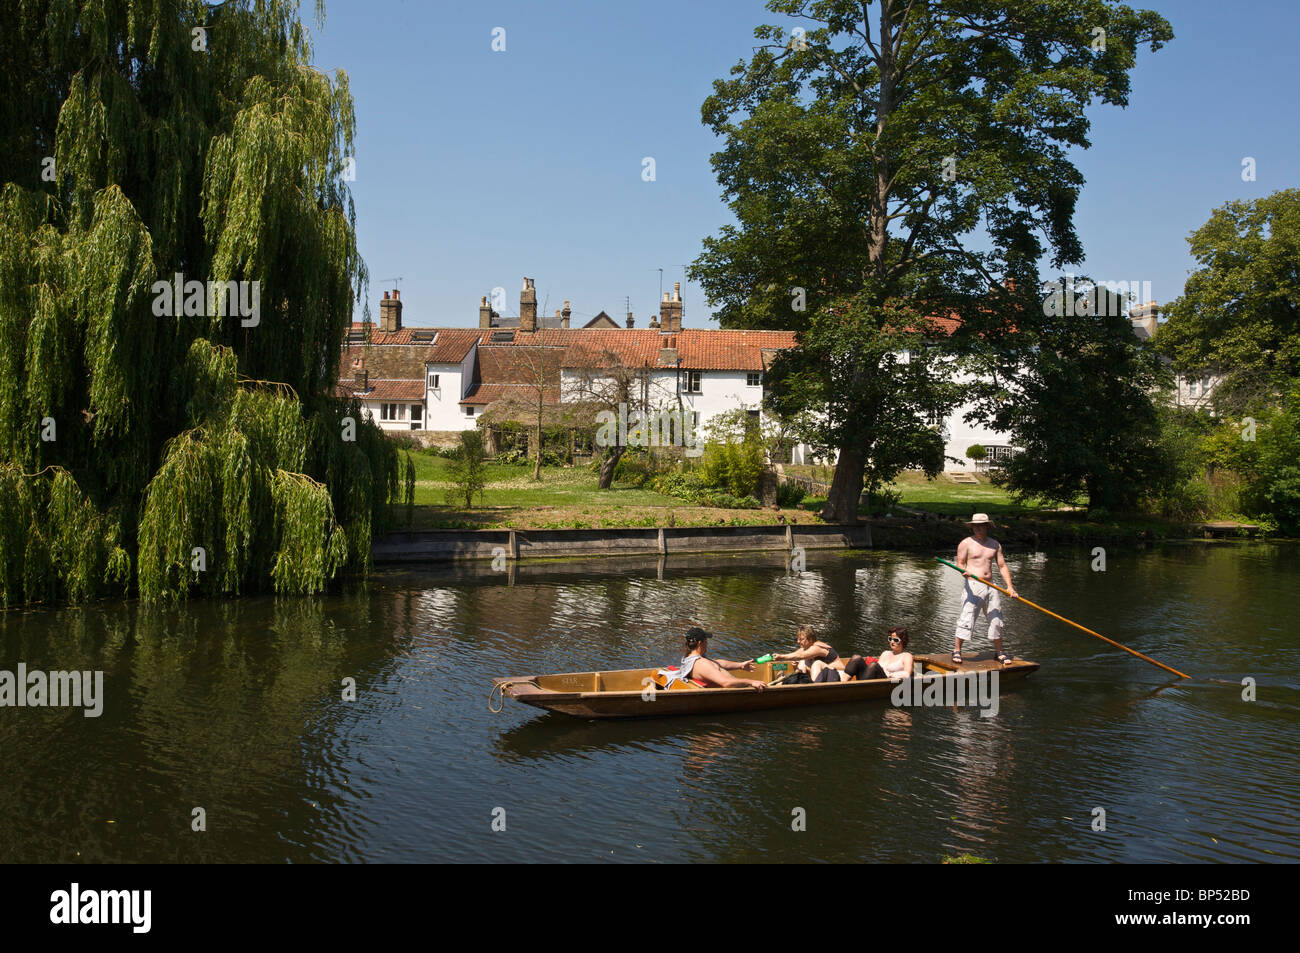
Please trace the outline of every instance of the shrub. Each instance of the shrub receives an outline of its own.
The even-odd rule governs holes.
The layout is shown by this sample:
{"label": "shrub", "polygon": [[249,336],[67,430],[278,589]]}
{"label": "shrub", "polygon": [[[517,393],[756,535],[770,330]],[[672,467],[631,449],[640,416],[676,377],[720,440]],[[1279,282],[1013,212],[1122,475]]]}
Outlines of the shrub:
{"label": "shrub", "polygon": [[712,488],[703,484],[699,475],[695,472],[677,472],[659,476],[652,485],[657,492],[703,506],[723,508],[754,509],[760,506],[759,501],[751,496],[738,497],[723,490]]}
{"label": "shrub", "polygon": [[462,431],[461,442],[457,455],[448,469],[448,478],[451,484],[446,493],[446,499],[449,505],[462,504],[467,507],[473,506],[473,497],[477,493],[482,504],[483,489],[487,483],[484,462],[484,451],[482,434],[478,430]]}
{"label": "shrub", "polygon": [[783,483],[778,486],[777,493],[777,504],[782,507],[795,507],[805,498],[806,490],[802,483]]}
{"label": "shrub", "polygon": [[895,490],[881,490],[867,493],[865,505],[869,515],[881,515],[890,513],[899,502],[901,498],[901,491]]}
{"label": "shrub", "polygon": [[751,434],[742,441],[711,442],[707,444],[699,470],[704,485],[716,489],[723,489],[737,497],[752,496],[757,492],[761,475],[765,469],[764,453],[761,441]]}
{"label": "shrub", "polygon": [[966,455],[967,458],[975,461],[984,460],[987,456],[986,448],[981,444],[976,443],[967,448]]}

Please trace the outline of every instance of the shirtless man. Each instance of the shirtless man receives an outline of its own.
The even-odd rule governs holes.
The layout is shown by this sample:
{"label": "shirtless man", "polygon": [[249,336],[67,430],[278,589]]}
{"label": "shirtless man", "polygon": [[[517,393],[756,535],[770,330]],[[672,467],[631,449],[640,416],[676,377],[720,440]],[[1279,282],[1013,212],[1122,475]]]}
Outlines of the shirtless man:
{"label": "shirtless man", "polygon": [[728,673],[735,670],[755,671],[755,665],[751,660],[741,663],[720,659],[708,659],[706,655],[710,634],[698,627],[693,627],[685,634],[685,645],[688,653],[682,660],[678,674],[679,678],[696,680],[710,686],[763,690],[767,687],[764,682],[734,677]]}
{"label": "shirtless man", "polygon": [[988,620],[988,635],[994,645],[998,661],[1004,665],[1012,659],[1003,652],[1002,641],[1003,620],[999,592],[985,583],[992,580],[992,564],[996,561],[1008,593],[1013,597],[1017,596],[1000,544],[989,536],[989,529],[993,524],[986,514],[976,513],[968,524],[973,534],[960,543],[957,552],[956,563],[965,576],[964,599],[955,634],[955,646],[952,658],[954,663],[962,663],[962,643],[971,637],[974,624],[979,612],[983,609]]}

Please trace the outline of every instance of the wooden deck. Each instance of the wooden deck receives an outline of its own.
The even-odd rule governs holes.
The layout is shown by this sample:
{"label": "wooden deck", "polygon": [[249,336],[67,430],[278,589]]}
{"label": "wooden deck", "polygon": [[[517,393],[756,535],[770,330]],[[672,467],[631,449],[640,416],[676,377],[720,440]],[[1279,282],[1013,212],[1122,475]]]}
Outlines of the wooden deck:
{"label": "wooden deck", "polygon": [[1199,524],[1198,528],[1206,537],[1221,538],[1234,537],[1244,535],[1253,539],[1260,531],[1260,527],[1256,525],[1230,521],[1219,521]]}

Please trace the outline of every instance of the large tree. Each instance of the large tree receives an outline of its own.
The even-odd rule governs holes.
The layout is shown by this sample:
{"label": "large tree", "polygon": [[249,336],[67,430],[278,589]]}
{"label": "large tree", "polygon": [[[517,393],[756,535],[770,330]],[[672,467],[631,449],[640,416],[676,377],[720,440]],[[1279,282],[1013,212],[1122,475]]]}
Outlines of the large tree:
{"label": "large tree", "polygon": [[296,0],[235,0],[215,6],[187,0],[14,0],[0,15],[0,390],[0,602],[89,597],[109,585],[154,598],[190,592],[317,591],[344,568],[368,566],[371,529],[400,490],[398,457],[356,405],[333,399],[341,341],[366,282],[347,185],[355,120],[346,78],[315,71]]}
{"label": "large tree", "polygon": [[[1083,494],[1091,512],[1132,510],[1144,500],[1160,494],[1175,476],[1175,466],[1162,442],[1162,418],[1155,397],[1169,386],[1169,374],[1156,351],[1136,338],[1121,299],[1098,289],[1077,300],[1101,300],[1101,307],[1069,308],[1048,307],[1033,347],[989,356],[987,366],[1002,365],[1004,390],[992,400],[991,422],[997,430],[1013,434],[1018,451],[1002,470],[1008,486],[1020,496],[1072,504]],[[1069,317],[1083,310],[1083,321]]]}
{"label": "large tree", "polygon": [[853,522],[865,470],[874,454],[922,466],[929,451],[915,420],[903,423],[898,441],[883,433],[870,440],[856,393],[900,399],[877,410],[883,421],[898,421],[926,398],[924,377],[900,375],[896,388],[870,384],[892,335],[924,326],[897,327],[902,300],[929,316],[955,319],[951,345],[995,346],[1035,333],[1040,312],[1038,262],[1047,253],[1054,268],[1083,258],[1072,220],[1082,179],[1067,150],[1089,146],[1086,110],[1094,101],[1124,106],[1139,44],[1159,48],[1173,33],[1161,16],[1106,0],[771,0],[767,7],[797,27],[761,26],[754,33],[764,43],[704,102],[703,119],[726,143],[712,161],[737,222],[707,241],[692,270],[726,327],[796,327],[813,360],[793,354],[802,374],[773,374],[773,380],[806,378],[827,348],[810,340],[834,341],[835,362],[825,362],[824,389],[842,396],[822,410],[842,438],[834,481],[823,517]]}
{"label": "large tree", "polygon": [[1172,360],[1175,371],[1197,377],[1208,372],[1220,377],[1213,399],[1220,410],[1235,415],[1260,411],[1278,405],[1300,375],[1300,190],[1290,189],[1253,201],[1230,202],[1214,211],[1209,220],[1189,237],[1191,252],[1200,265],[1189,277],[1183,294],[1165,309],[1167,321],[1156,336],[1156,345]]}

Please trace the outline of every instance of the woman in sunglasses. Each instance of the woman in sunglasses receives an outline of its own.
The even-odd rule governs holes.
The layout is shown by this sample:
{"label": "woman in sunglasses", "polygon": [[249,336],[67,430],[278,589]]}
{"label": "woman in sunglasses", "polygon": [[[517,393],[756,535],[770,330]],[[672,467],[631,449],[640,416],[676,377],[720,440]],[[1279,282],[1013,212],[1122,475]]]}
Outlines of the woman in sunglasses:
{"label": "woman in sunglasses", "polygon": [[854,655],[846,665],[843,671],[838,673],[838,681],[857,681],[887,678],[910,677],[913,672],[913,655],[907,651],[908,635],[906,627],[897,626],[890,629],[888,635],[889,649],[878,658],[869,663],[861,655]]}

